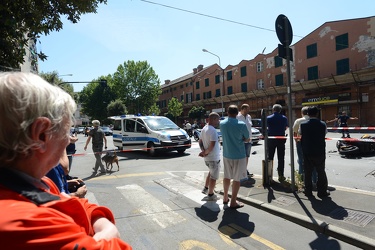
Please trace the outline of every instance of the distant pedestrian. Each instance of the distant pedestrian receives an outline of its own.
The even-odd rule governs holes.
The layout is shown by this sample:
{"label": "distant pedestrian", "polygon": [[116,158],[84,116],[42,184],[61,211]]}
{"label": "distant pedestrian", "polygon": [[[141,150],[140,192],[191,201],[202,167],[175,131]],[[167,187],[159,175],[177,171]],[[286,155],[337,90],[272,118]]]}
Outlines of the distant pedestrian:
{"label": "distant pedestrian", "polygon": [[351,117],[347,115],[346,111],[343,111],[342,113],[337,119],[339,123],[339,127],[343,128],[342,129],[342,138],[345,138],[345,133],[347,134],[347,138],[350,138],[349,130],[347,129],[348,125],[348,120],[359,119],[356,117]]}
{"label": "distant pedestrian", "polygon": [[230,105],[228,109],[228,118],[220,122],[220,129],[222,134],[224,171],[224,178],[223,183],[224,191],[223,204],[225,205],[229,203],[228,193],[231,180],[233,178],[232,187],[232,195],[230,203],[230,208],[236,209],[244,206],[244,203],[237,202],[237,197],[240,187],[240,180],[247,177],[246,170],[246,154],[244,144],[244,142],[250,142],[250,135],[245,123],[236,119],[238,112],[238,107],[235,105]]}
{"label": "distant pedestrian", "polygon": [[100,122],[97,120],[93,120],[92,123],[94,127],[89,133],[84,149],[86,151],[87,147],[90,142],[90,141],[92,137],[92,149],[94,153],[96,160],[95,167],[92,169],[94,170],[93,175],[97,175],[98,168],[100,167],[100,174],[105,174],[106,172],[104,165],[101,160],[101,155],[103,151],[103,142],[104,140],[105,149],[107,149],[107,140],[103,131],[99,128]]}
{"label": "distant pedestrian", "polygon": [[326,124],[318,119],[319,109],[315,107],[309,107],[308,112],[310,118],[307,122],[301,123],[301,142],[304,160],[305,178],[305,189],[304,194],[308,197],[312,196],[312,172],[315,167],[318,175],[317,186],[318,193],[318,197],[322,198],[326,197],[330,195],[329,191],[327,190],[328,186],[328,182],[325,170],[326,148],[325,138],[327,131]]}
{"label": "distant pedestrian", "polygon": [[[237,115],[236,118],[239,120],[244,122],[249,132],[250,137],[250,141],[248,142],[244,142],[244,144],[246,155],[246,166],[248,166],[248,163],[251,151],[252,143],[251,138],[252,130],[252,125],[251,116],[248,114],[250,110],[250,106],[247,104],[243,104],[240,111]],[[254,175],[247,170],[247,174],[248,178],[250,178]]]}
{"label": "distant pedestrian", "polygon": [[217,196],[214,194],[214,190],[216,182],[219,178],[220,170],[220,146],[218,138],[218,134],[215,127],[217,127],[220,121],[220,117],[217,112],[210,113],[208,118],[208,122],[201,132],[201,135],[199,140],[199,144],[201,151],[198,156],[204,157],[205,164],[208,168],[209,172],[206,178],[205,186],[201,193],[207,194],[206,200],[211,201],[217,200]]}
{"label": "distant pedestrian", "polygon": [[77,134],[72,132],[71,132],[69,137],[70,141],[69,145],[66,147],[66,151],[69,162],[69,172],[71,171],[73,156],[76,152],[76,146],[75,144],[78,139]]}
{"label": "distant pedestrian", "polygon": [[[288,121],[285,116],[281,114],[282,106],[279,104],[275,104],[272,109],[274,114],[267,116],[268,136],[278,136],[285,137],[285,131],[288,127]],[[285,161],[284,163],[285,153],[285,148],[286,138],[268,138],[268,159],[273,160],[277,148],[278,168],[277,167],[278,174],[278,178],[279,182],[285,181],[284,173],[284,169]]]}

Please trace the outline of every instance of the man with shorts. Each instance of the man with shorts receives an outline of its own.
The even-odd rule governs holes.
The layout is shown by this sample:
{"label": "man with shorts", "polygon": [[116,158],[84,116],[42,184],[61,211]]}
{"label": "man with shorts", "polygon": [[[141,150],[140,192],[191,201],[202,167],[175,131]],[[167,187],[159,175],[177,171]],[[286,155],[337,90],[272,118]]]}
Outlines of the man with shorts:
{"label": "man with shorts", "polygon": [[[248,163],[250,155],[252,145],[251,138],[251,131],[252,125],[251,116],[247,113],[249,113],[250,108],[248,104],[242,104],[241,109],[236,118],[241,121],[243,121],[246,125],[249,132],[250,137],[250,141],[244,143],[246,155],[246,166],[248,166]],[[251,173],[247,170],[247,174],[248,178],[254,177],[253,176],[253,174]]]}
{"label": "man with shorts", "polygon": [[250,142],[250,135],[245,123],[236,119],[238,112],[238,107],[235,105],[230,105],[228,109],[228,118],[220,122],[220,129],[222,134],[223,144],[224,177],[223,183],[224,191],[223,204],[225,205],[229,203],[228,192],[231,180],[233,178],[232,187],[232,195],[229,207],[235,209],[243,207],[245,204],[237,202],[237,197],[240,186],[240,180],[247,177],[246,170],[246,154],[244,144],[244,142]]}
{"label": "man with shorts", "polygon": [[204,157],[205,164],[209,168],[209,172],[206,178],[205,187],[201,192],[208,195],[204,200],[211,201],[215,201],[218,199],[214,192],[216,181],[219,177],[220,169],[220,147],[218,138],[218,134],[215,127],[217,127],[220,121],[220,117],[217,112],[210,113],[208,118],[208,122],[201,131],[201,135],[199,141],[199,145],[201,149],[199,156]]}

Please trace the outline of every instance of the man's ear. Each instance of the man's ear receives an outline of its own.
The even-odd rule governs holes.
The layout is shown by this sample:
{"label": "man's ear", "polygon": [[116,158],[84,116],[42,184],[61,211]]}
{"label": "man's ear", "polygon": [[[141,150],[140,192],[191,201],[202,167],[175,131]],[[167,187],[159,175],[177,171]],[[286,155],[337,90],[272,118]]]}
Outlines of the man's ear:
{"label": "man's ear", "polygon": [[46,144],[48,138],[47,133],[48,132],[51,125],[51,121],[48,118],[44,117],[38,117],[32,124],[30,130],[30,135],[34,142],[38,142],[39,146],[40,144],[40,149],[45,150],[46,148],[45,144]]}

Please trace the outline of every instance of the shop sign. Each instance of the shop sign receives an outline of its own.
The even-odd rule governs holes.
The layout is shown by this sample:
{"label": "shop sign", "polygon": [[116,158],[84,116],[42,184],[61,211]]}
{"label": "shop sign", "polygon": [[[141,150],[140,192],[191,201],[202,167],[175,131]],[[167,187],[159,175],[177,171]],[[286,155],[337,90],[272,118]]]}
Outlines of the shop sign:
{"label": "shop sign", "polygon": [[309,98],[303,98],[302,103],[302,105],[316,105],[320,104],[337,103],[338,101],[338,97],[337,95],[333,95],[333,96],[313,97]]}

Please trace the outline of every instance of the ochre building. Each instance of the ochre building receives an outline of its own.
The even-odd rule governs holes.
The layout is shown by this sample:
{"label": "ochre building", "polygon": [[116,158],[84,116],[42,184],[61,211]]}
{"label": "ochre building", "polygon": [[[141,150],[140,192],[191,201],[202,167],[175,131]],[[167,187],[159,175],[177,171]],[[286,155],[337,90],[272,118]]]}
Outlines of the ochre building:
{"label": "ochre building", "polygon": [[[362,18],[329,22],[325,23],[290,47],[293,52],[290,66],[292,117],[291,122],[300,117],[300,108],[305,105],[318,105],[321,109],[321,120],[331,120],[338,114],[345,110],[350,116],[358,117],[358,120],[351,120],[349,126],[375,126],[375,16]],[[174,80],[166,80],[162,87],[162,93],[159,98],[159,106],[162,114],[167,113],[168,102],[173,96],[183,103],[184,111],[178,122],[182,124],[183,120],[187,119],[189,110],[194,106],[203,106],[207,112],[215,111],[225,116],[227,108],[231,103],[239,106],[244,103],[248,103],[252,109],[250,113],[253,118],[260,118],[262,109],[269,113],[273,104],[278,103],[282,105],[287,116],[289,102],[287,68],[287,60],[278,56],[278,49],[276,48],[270,54],[259,54],[251,60],[243,60],[236,65],[229,65],[223,69],[217,64],[206,67],[199,65],[191,73]]]}

